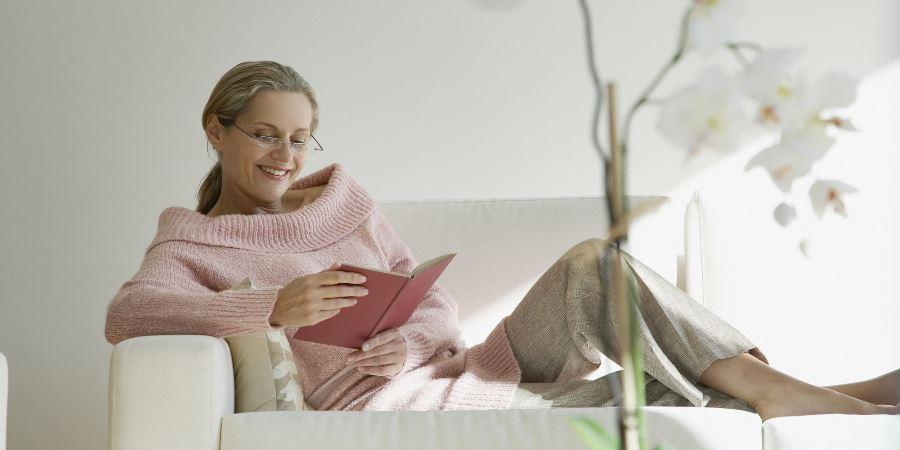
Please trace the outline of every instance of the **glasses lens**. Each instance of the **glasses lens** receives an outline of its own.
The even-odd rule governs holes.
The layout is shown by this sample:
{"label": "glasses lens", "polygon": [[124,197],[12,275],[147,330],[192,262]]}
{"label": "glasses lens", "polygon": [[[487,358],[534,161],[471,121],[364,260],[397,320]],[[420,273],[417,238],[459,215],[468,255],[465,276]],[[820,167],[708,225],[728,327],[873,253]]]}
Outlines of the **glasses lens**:
{"label": "glasses lens", "polygon": [[278,139],[273,137],[267,136],[261,136],[257,139],[261,146],[271,149],[277,148],[280,143]]}
{"label": "glasses lens", "polygon": [[308,139],[303,139],[305,140],[299,140],[295,142],[292,142],[292,146],[293,150],[299,153],[303,153],[308,152],[309,148],[309,143]]}

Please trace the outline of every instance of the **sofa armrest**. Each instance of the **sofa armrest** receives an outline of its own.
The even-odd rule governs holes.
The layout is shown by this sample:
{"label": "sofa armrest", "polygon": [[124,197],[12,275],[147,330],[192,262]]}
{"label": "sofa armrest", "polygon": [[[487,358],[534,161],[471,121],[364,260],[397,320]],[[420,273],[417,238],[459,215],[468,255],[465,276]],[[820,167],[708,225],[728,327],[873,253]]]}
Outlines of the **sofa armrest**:
{"label": "sofa armrest", "polygon": [[227,342],[215,337],[199,335],[158,335],[135,337],[119,342],[113,349],[110,362],[108,410],[108,446],[110,450],[135,449],[185,448],[218,450],[222,416],[234,413],[234,378],[231,357]]}

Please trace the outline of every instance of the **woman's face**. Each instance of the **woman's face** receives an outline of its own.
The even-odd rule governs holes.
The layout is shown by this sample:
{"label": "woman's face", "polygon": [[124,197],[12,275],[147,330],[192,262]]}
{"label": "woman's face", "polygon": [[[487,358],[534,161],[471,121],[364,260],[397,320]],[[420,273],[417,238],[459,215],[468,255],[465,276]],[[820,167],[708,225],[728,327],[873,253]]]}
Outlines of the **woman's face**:
{"label": "woman's face", "polygon": [[[289,142],[301,140],[310,142],[310,128],[313,115],[312,104],[304,93],[268,91],[260,92],[253,97],[247,110],[235,119],[235,126],[223,127],[215,116],[208,122],[207,135],[214,148],[222,151],[223,189],[244,200],[253,201],[263,205],[277,203],[302,170],[307,152],[299,154],[289,148]],[[236,127],[254,136],[264,135],[276,137],[282,140],[281,148],[269,149],[259,146],[254,137],[249,136]],[[280,180],[274,179],[259,167],[264,166],[289,170]]]}

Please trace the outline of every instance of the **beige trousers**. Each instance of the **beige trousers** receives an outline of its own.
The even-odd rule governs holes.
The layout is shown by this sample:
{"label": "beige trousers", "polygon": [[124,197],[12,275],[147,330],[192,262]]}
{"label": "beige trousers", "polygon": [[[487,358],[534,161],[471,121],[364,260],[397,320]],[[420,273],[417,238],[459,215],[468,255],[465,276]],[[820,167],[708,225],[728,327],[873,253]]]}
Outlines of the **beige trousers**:
{"label": "beige trousers", "polygon": [[[612,373],[592,381],[584,378],[599,367],[601,352],[618,364],[617,317],[616,302],[607,301],[607,287],[603,284],[611,279],[616,250],[604,240],[593,238],[576,244],[557,260],[538,280],[506,320],[507,337],[523,373],[510,408],[531,408],[613,406],[617,404],[611,383],[620,373]],[[623,251],[625,269],[633,274],[638,287],[639,333],[642,350],[647,406],[698,406],[732,408],[755,412],[746,402],[697,383],[700,375],[713,361],[747,352],[767,363],[765,356],[741,333],[652,270]]]}

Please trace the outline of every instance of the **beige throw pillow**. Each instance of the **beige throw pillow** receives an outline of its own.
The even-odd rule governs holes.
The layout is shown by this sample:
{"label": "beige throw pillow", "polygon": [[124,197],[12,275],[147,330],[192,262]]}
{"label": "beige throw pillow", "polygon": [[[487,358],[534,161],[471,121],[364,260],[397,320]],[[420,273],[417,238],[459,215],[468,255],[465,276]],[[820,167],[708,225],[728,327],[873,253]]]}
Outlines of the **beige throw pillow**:
{"label": "beige throw pillow", "polygon": [[[231,351],[235,380],[235,413],[262,411],[292,411],[313,410],[304,400],[303,393],[299,380],[298,372],[288,340],[283,330],[269,332],[264,331],[224,337]],[[244,280],[231,289],[253,289],[249,278]]]}

